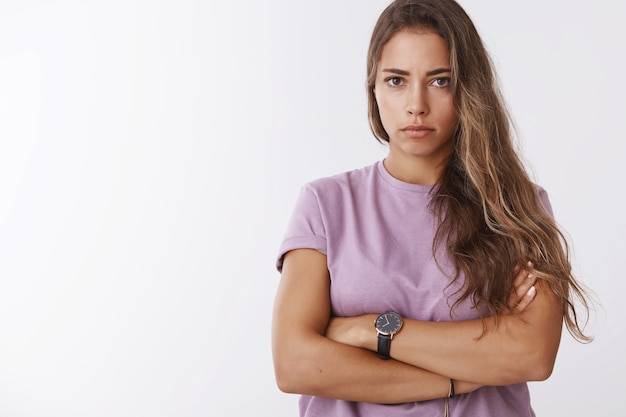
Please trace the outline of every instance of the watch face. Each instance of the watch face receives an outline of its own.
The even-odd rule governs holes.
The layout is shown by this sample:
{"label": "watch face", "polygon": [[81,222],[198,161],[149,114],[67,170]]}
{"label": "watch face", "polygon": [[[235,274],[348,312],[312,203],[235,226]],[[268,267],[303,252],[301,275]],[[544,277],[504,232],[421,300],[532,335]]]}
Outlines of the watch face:
{"label": "watch face", "polygon": [[375,327],[380,333],[388,335],[394,334],[398,332],[402,326],[402,320],[400,316],[396,313],[391,312],[387,312],[378,316],[375,323]]}

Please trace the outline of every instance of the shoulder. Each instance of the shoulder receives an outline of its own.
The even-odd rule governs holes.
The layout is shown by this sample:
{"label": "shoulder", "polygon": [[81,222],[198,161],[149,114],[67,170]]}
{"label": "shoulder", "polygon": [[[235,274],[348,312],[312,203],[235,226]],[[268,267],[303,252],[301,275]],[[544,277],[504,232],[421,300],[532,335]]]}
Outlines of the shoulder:
{"label": "shoulder", "polygon": [[547,191],[540,185],[536,183],[533,183],[533,187],[534,186],[537,193],[540,197],[545,196],[547,196]]}
{"label": "shoulder", "polygon": [[553,211],[547,191],[541,186],[535,183],[534,185],[539,201],[543,207],[548,213],[551,217],[553,215]]}
{"label": "shoulder", "polygon": [[352,193],[356,189],[360,189],[372,180],[377,174],[377,165],[380,163],[378,162],[368,166],[344,172],[330,176],[316,179],[307,183],[303,187],[303,191],[311,193],[319,197],[324,198]]}

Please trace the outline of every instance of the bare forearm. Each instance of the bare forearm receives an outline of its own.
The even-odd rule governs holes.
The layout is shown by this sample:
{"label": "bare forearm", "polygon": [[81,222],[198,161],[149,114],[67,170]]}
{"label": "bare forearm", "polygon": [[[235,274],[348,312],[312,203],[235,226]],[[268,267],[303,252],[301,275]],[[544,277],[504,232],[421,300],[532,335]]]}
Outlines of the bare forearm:
{"label": "bare forearm", "polygon": [[399,334],[392,349],[396,349],[395,354],[398,359],[435,372],[485,385],[502,385],[547,379],[551,374],[560,342],[563,318],[559,303],[547,285],[538,282],[536,299],[532,303],[521,315],[505,315],[488,319],[445,323],[433,323],[408,320],[406,334]]}
{"label": "bare forearm", "polygon": [[[524,281],[525,272],[518,272],[519,284],[516,288],[522,295],[515,314],[502,315],[496,318],[451,322],[433,322],[405,319],[401,331],[395,335],[391,344],[391,356],[397,360],[432,372],[436,374],[449,376],[456,380],[470,381],[482,385],[503,385],[545,379],[551,374],[559,344],[563,318],[559,303],[549,287],[542,282]],[[377,350],[377,335],[374,325],[377,313],[356,317],[332,317],[327,327],[326,336],[334,341],[373,351]],[[533,290],[529,292],[528,285],[534,283]],[[517,298],[512,298],[513,306],[517,303]]]}
{"label": "bare forearm", "polygon": [[507,316],[500,318],[500,323],[496,328],[494,319],[488,318],[485,323],[486,328],[483,334],[483,322],[478,320],[461,322],[438,323],[407,320],[405,334],[399,334],[392,343],[392,356],[398,360],[451,376],[456,379],[462,379],[486,385],[504,385],[534,380],[545,379],[546,365],[542,364],[546,348],[537,345],[533,346],[530,340],[524,340],[528,335],[513,322],[518,319]]}
{"label": "bare forearm", "polygon": [[[551,321],[553,329],[540,332],[514,316],[504,316],[499,318],[499,323],[496,328],[494,318],[486,318],[484,329],[482,320],[443,323],[412,320],[406,320],[401,332],[394,337],[391,346],[391,356],[397,360],[443,375],[448,375],[454,379],[469,381],[482,385],[503,385],[548,378],[552,368],[560,335],[560,323],[556,320]],[[377,348],[376,336],[369,323],[374,316],[367,315],[361,322],[363,332],[360,346],[373,351]],[[551,336],[541,337],[543,333]]]}
{"label": "bare forearm", "polygon": [[[312,338],[299,346],[294,346],[279,359],[275,360],[277,378],[280,388],[287,392],[349,400],[379,403],[398,403],[429,400],[447,396],[449,388],[449,378],[394,360],[381,360],[375,353],[332,341],[322,336]],[[457,381],[455,385],[457,394],[475,390],[479,385]]]}

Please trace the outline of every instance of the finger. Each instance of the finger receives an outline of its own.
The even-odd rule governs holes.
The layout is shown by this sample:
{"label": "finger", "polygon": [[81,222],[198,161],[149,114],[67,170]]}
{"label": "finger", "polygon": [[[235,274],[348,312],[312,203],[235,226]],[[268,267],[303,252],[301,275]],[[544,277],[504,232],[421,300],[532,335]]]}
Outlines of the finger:
{"label": "finger", "polygon": [[513,284],[514,288],[518,288],[517,287],[522,284],[528,273],[528,270],[521,268],[518,264],[514,269],[515,278]]}
{"label": "finger", "polygon": [[532,302],[534,299],[536,295],[536,288],[533,284],[529,289],[521,298],[515,309],[514,308],[515,313],[519,314],[523,312]]}
{"label": "finger", "polygon": [[512,310],[516,306],[525,295],[532,285],[534,285],[536,278],[534,274],[530,274],[527,269],[520,268],[514,280],[513,288],[509,297],[508,305]]}
{"label": "finger", "polygon": [[519,265],[516,265],[513,271],[513,272],[515,276],[514,282],[514,286],[518,284],[520,272],[520,268],[521,269]]}
{"label": "finger", "polygon": [[522,298],[526,295],[527,291],[536,283],[537,278],[535,274],[531,273],[527,273],[526,272],[525,277],[521,283],[516,288],[515,293],[517,294],[518,300]]}

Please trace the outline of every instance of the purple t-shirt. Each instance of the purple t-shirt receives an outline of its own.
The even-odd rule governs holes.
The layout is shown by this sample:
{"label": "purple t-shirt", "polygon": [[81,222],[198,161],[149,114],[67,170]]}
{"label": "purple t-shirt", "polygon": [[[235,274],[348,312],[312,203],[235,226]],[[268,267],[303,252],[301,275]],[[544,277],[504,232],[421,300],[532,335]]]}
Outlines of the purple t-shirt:
{"label": "purple t-shirt", "polygon": [[[326,255],[331,281],[330,295],[333,315],[352,316],[393,310],[408,318],[432,321],[445,321],[475,319],[479,317],[467,299],[461,302],[451,315],[450,307],[456,300],[453,295],[463,280],[462,275],[454,285],[449,285],[453,269],[449,259],[443,251],[436,253],[439,265],[435,261],[432,250],[436,218],[429,208],[431,186],[416,185],[396,180],[386,170],[381,160],[374,165],[308,183],[302,189],[280,248],[277,267],[280,272],[284,253],[299,248],[313,248]],[[483,387],[471,393],[457,396],[449,401],[452,416],[509,417],[533,417],[527,383],[508,386]],[[443,399],[392,405],[353,402],[318,397],[302,396],[300,400],[300,416],[376,417],[443,416]],[[539,197],[547,209],[551,209],[545,190],[538,187]]]}

